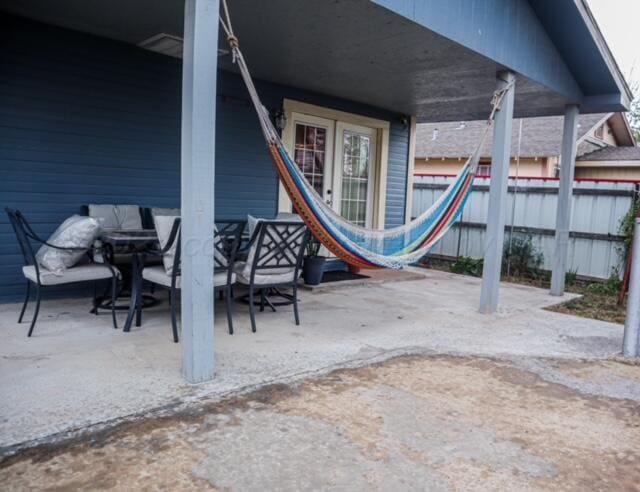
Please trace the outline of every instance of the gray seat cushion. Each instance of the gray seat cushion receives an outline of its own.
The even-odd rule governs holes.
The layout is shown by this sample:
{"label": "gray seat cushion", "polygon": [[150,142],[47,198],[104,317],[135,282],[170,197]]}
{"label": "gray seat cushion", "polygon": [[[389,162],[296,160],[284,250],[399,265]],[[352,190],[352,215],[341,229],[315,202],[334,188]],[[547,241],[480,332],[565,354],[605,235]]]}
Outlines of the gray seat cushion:
{"label": "gray seat cushion", "polygon": [[302,218],[296,213],[282,212],[278,213],[275,219],[276,221],[293,222],[303,222]]}
{"label": "gray seat cushion", "polygon": [[179,208],[168,208],[152,207],[151,210],[152,217],[159,216],[180,216],[181,212]]}
{"label": "gray seat cushion", "polygon": [[[143,278],[144,279],[150,282],[167,287],[171,287],[171,276],[167,274],[163,266],[152,266],[150,267],[145,267],[142,274]],[[214,273],[214,287],[220,287],[227,284],[227,272]],[[176,276],[176,288],[181,289],[181,276]],[[236,279],[235,273],[231,275],[231,284],[235,283]]]}
{"label": "gray seat cushion", "polygon": [[256,228],[261,221],[266,219],[258,218],[257,218],[251,215],[247,215],[247,225],[249,237],[253,237],[254,232]]}
{"label": "gray seat cushion", "polygon": [[89,212],[89,216],[98,220],[100,227],[104,230],[138,230],[142,229],[142,221],[140,213],[140,207],[136,205],[123,205],[101,204],[91,204],[88,206]]}
{"label": "gray seat cushion", "polygon": [[[160,247],[162,250],[167,246],[175,220],[180,218],[178,216],[158,215],[154,215],[154,223]],[[171,246],[162,256],[165,272],[169,277],[172,273],[177,243],[176,239]]]}
{"label": "gray seat cushion", "polygon": [[[254,277],[254,285],[260,285],[279,284],[292,283],[294,280],[295,268],[274,268],[270,269],[258,270]],[[237,282],[246,285],[250,285],[250,267],[247,267],[246,262],[236,262],[234,266],[234,271],[237,276]]]}
{"label": "gray seat cushion", "polygon": [[[171,275],[166,273],[164,266],[156,266],[144,267],[142,274],[143,279],[153,283],[167,287],[171,287]],[[181,289],[181,277],[177,275],[176,280],[176,288]]]}
{"label": "gray seat cushion", "polygon": [[[96,280],[108,279],[112,279],[112,274],[109,268],[105,265],[93,264],[81,265],[66,269],[60,276],[40,267],[40,283],[43,285],[54,285]],[[38,282],[34,265],[23,266],[23,273],[26,278],[34,282]],[[119,270],[113,267],[118,277],[120,276]]]}

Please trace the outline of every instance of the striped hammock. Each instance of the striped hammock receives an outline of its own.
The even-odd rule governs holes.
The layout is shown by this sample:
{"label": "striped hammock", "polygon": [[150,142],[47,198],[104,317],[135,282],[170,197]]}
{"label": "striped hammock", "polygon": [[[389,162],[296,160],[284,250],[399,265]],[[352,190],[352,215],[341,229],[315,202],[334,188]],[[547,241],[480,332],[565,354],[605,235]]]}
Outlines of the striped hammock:
{"label": "striped hammock", "polygon": [[226,2],[222,1],[226,19],[221,19],[221,24],[227,35],[233,58],[244,80],[257,114],[270,154],[279,176],[296,210],[316,238],[332,253],[352,266],[360,268],[390,268],[399,269],[415,263],[428,253],[459,218],[470,194],[482,147],[496,112],[508,87],[496,92],[492,101],[493,109],[487,123],[487,127],[476,149],[454,181],[430,208],[405,225],[384,230],[372,230],[353,224],[334,211],[314,189],[286,149],[265,108],[262,104],[231,26]]}

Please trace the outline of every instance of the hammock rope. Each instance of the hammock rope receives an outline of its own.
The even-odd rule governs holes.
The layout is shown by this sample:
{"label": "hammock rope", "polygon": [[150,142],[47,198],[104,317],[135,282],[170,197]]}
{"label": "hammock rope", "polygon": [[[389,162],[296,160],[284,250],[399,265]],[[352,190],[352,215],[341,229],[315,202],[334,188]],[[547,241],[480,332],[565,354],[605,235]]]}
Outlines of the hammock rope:
{"label": "hammock rope", "polygon": [[220,16],[220,23],[226,35],[231,51],[233,64],[236,64],[245,84],[254,107],[270,154],[279,176],[297,212],[313,234],[327,249],[350,265],[360,268],[390,268],[399,269],[415,263],[428,253],[459,218],[472,190],[472,184],[479,162],[483,145],[488,135],[496,113],[513,82],[494,92],[491,102],[492,108],[484,131],[478,144],[458,175],[432,206],[407,224],[383,230],[374,230],[359,226],[347,220],[329,206],[308,181],[300,168],[289,154],[272,122],[268,111],[262,104],[232,26],[226,0],[222,0],[224,18]]}

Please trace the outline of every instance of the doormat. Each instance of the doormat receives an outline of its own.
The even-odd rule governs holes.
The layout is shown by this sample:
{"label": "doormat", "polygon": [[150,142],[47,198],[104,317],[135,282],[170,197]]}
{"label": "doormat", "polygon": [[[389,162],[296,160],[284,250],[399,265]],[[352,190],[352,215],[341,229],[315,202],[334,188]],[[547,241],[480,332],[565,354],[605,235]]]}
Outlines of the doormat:
{"label": "doormat", "polygon": [[353,273],[346,271],[330,271],[324,273],[322,279],[321,283],[337,282],[342,281],[361,279],[366,279],[371,277],[365,275]]}

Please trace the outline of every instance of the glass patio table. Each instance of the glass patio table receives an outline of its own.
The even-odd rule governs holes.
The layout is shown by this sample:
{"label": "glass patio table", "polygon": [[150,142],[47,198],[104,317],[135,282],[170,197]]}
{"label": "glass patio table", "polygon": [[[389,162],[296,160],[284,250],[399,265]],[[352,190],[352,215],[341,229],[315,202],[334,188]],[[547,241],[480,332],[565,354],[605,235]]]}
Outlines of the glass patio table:
{"label": "glass patio table", "polygon": [[[123,253],[131,256],[130,285],[129,305],[121,307],[128,310],[127,318],[123,328],[123,332],[129,332],[135,316],[136,326],[141,326],[141,310],[146,307],[150,307],[156,304],[157,300],[154,296],[142,293],[142,270],[145,264],[145,256],[153,249],[159,249],[157,244],[158,240],[155,229],[146,229],[142,230],[116,230],[103,232],[98,238],[108,252],[107,261],[113,262],[116,254]],[[221,219],[216,221],[217,230],[224,242],[226,248],[232,248],[234,235],[233,228],[246,224],[246,221],[238,220],[227,220]],[[244,240],[248,240],[248,236],[243,236]]]}
{"label": "glass patio table", "polygon": [[155,229],[145,229],[143,230],[120,230],[104,231],[98,238],[108,252],[106,261],[114,262],[115,255],[120,254],[131,255],[131,264],[129,300],[128,306],[122,308],[128,310],[127,318],[123,329],[124,333],[130,331],[134,316],[136,320],[136,326],[141,326],[141,309],[153,305],[157,302],[154,296],[142,296],[142,268],[144,264],[144,256],[150,247],[158,241]]}

